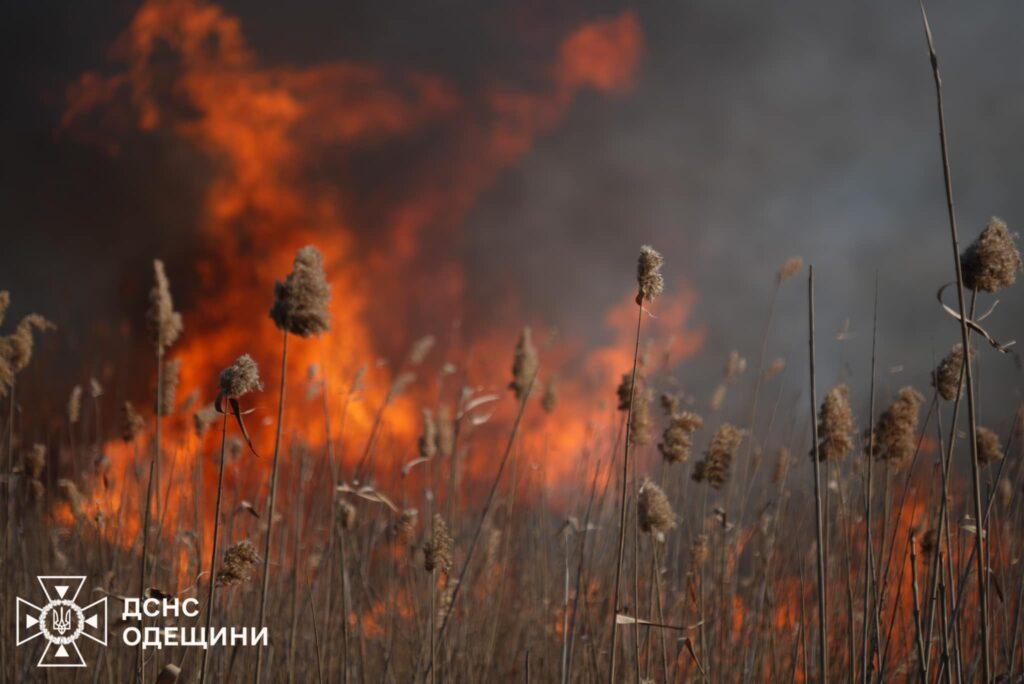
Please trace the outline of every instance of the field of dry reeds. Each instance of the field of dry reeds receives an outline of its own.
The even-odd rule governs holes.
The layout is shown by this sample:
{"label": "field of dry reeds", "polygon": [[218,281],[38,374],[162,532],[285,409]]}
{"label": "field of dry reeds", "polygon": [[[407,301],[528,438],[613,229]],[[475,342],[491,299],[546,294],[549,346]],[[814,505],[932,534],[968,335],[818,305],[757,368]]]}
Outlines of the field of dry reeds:
{"label": "field of dry reeds", "polygon": [[[307,365],[309,345],[331,343],[335,328],[331,274],[317,246],[303,247],[264,299],[240,298],[252,317],[270,318],[276,330],[275,348],[249,349],[241,336],[215,351],[222,373],[208,377],[176,351],[190,333],[162,261],[154,261],[146,321],[152,385],[127,397],[93,376],[74,380],[62,415],[44,415],[22,396],[39,396],[32,352],[45,336],[62,334],[41,313],[5,321],[14,293],[0,292],[0,449],[3,541],[0,558],[0,676],[5,681],[146,682],[829,681],[1016,682],[1024,679],[1024,406],[979,406],[978,369],[993,383],[1014,349],[986,330],[998,293],[1014,285],[1022,266],[1014,235],[1000,218],[964,230],[957,224],[938,61],[926,20],[949,224],[933,238],[951,246],[953,259],[934,314],[950,321],[944,357],[919,361],[933,370],[931,386],[885,388],[875,357],[886,336],[874,320],[869,376],[822,378],[815,363],[837,352],[834,337],[815,330],[816,307],[843,305],[815,300],[815,281],[828,277],[795,256],[778,267],[760,345],[749,358],[733,350],[712,392],[685,392],[656,353],[665,342],[648,330],[662,303],[664,256],[648,245],[620,258],[638,265],[628,312],[632,330],[619,385],[602,388],[607,407],[578,431],[570,465],[550,478],[546,446],[575,405],[561,394],[571,382],[548,354],[550,338],[524,326],[487,365],[508,367],[507,386],[481,386],[472,373],[474,351],[424,335],[401,358],[332,369]],[[16,646],[16,596],[38,601],[38,575],[85,575],[80,604],[107,598],[109,643],[79,642],[88,667],[75,671],[37,669],[44,639]],[[159,649],[125,644],[125,631],[136,626],[174,634],[224,626],[267,629],[268,645],[183,646],[177,637]],[[788,333],[807,341],[804,358],[778,359],[769,345],[777,304],[800,308],[807,326]],[[196,615],[149,616],[140,625],[122,618],[125,604],[139,598],[196,601]],[[406,440],[410,406],[415,437]]]}

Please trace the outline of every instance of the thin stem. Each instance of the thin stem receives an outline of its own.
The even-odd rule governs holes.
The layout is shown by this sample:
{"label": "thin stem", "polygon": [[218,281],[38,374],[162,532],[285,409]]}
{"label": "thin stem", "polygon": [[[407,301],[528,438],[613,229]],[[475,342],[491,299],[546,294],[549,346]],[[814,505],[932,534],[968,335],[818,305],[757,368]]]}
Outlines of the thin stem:
{"label": "thin stem", "polygon": [[626,522],[626,500],[628,488],[629,472],[629,455],[632,439],[630,427],[636,383],[641,323],[643,314],[642,304],[638,309],[636,328],[629,402],[626,419],[626,431],[622,475],[622,484],[620,506],[618,547],[612,610],[611,653],[610,663],[607,680],[610,684],[615,681],[616,659],[617,616],[619,608],[619,592],[620,588],[622,563],[624,554]]}
{"label": "thin stem", "polygon": [[[873,551],[872,532],[872,497],[873,475],[872,471],[875,423],[874,418],[875,400],[878,304],[878,274],[876,270],[875,278],[872,336],[871,371],[868,421],[869,425],[869,446],[866,462],[865,525],[866,548],[864,560],[863,581],[862,669],[861,674],[862,684],[869,682],[869,637],[870,613],[869,598],[872,581],[871,560]],[[850,657],[855,657],[851,652]]]}
{"label": "thin stem", "polygon": [[[266,523],[267,527],[264,547],[259,616],[259,628],[263,628],[265,624],[266,607],[269,582],[269,572],[275,504],[279,465],[280,448],[283,426],[283,415],[285,399],[287,356],[289,335],[286,329],[283,333],[278,412],[275,441],[272,466]],[[264,649],[258,649],[254,682],[260,682],[263,665]]]}
{"label": "thin stem", "polygon": [[[223,494],[223,484],[225,468],[225,456],[227,413],[222,415],[222,435],[218,476],[217,495],[215,501],[214,524],[209,577],[209,586],[206,609],[205,632],[209,634],[212,623],[216,583],[215,579],[216,571],[216,563],[218,548],[218,536],[220,524],[220,513]],[[210,650],[204,648],[200,674],[200,684],[205,684]]]}
{"label": "thin stem", "polygon": [[820,478],[820,464],[818,428],[816,417],[817,406],[815,382],[815,336],[814,313],[814,275],[813,266],[809,266],[808,282],[809,344],[810,395],[813,450],[813,464],[815,507],[815,519],[817,546],[818,615],[819,619],[819,657],[820,681],[827,684],[828,677],[826,583],[826,571],[824,557],[822,497]]}
{"label": "thin stem", "polygon": [[965,298],[952,186],[948,144],[942,95],[942,83],[932,34],[922,0],[920,4],[927,42],[935,89],[946,203],[955,271],[961,333],[970,430],[972,490],[976,521],[978,528],[975,540],[976,571],[979,602],[978,608],[981,625],[982,647],[981,657],[983,680],[987,682],[991,680],[990,649],[984,545],[985,532],[980,487],[980,467],[978,461],[977,422],[977,408],[971,368],[970,339]]}

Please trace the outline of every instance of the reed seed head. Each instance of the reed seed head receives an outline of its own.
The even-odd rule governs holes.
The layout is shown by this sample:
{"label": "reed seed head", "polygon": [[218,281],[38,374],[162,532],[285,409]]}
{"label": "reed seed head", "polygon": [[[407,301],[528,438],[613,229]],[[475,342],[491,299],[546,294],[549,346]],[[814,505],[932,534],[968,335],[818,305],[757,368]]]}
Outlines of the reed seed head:
{"label": "reed seed head", "polygon": [[181,362],[180,359],[174,359],[164,364],[161,390],[157,406],[157,410],[161,416],[165,416],[173,414],[177,401],[177,392],[180,379]]}
{"label": "reed seed head", "polygon": [[764,378],[767,380],[774,377],[786,369],[786,363],[785,359],[781,357],[777,357],[768,366],[764,373]]}
{"label": "reed seed head", "polygon": [[639,491],[638,502],[638,520],[640,527],[644,532],[662,535],[676,526],[676,517],[668,500],[662,489],[646,478]]}
{"label": "reed seed head", "polygon": [[849,390],[845,384],[839,384],[827,394],[820,409],[818,423],[819,437],[818,454],[821,461],[831,460],[836,461],[843,459],[853,448],[853,436],[855,428],[853,415],[849,402]]}
{"label": "reed seed head", "polygon": [[696,464],[693,475],[693,479],[698,482],[705,481],[715,489],[721,489],[729,480],[731,473],[731,465],[735,452],[745,435],[745,431],[728,423],[723,423],[718,429],[713,437],[703,460]]}
{"label": "reed seed head", "polygon": [[421,364],[434,346],[436,341],[434,335],[427,335],[420,338],[414,342],[408,354],[407,361],[409,365],[416,366]]}
{"label": "reed seed head", "polygon": [[981,466],[985,466],[1003,459],[1004,455],[1000,439],[994,431],[986,427],[979,426],[977,429],[977,438],[978,462]]}
{"label": "reed seed head", "polygon": [[243,354],[230,366],[222,371],[220,375],[220,388],[223,395],[230,398],[238,398],[254,391],[259,391],[263,389],[263,385],[259,375],[259,370],[257,365],[250,355]]}
{"label": "reed seed head", "polygon": [[422,411],[423,423],[423,431],[418,442],[419,453],[421,458],[430,459],[436,455],[438,438],[437,435],[437,426],[432,413],[429,409],[424,408]]}
{"label": "reed seed head", "polygon": [[[34,345],[33,332],[45,332],[54,330],[55,326],[46,319],[38,314],[31,314],[24,316],[10,335],[0,337],[0,397],[4,397],[14,382],[15,376],[26,368],[31,361]],[[3,304],[4,311],[9,303],[9,294]]]}
{"label": "reed seed head", "polygon": [[638,264],[638,292],[635,302],[641,306],[646,302],[650,303],[663,292],[664,282],[661,270],[664,260],[661,254],[648,245],[643,245],[641,249]]}
{"label": "reed seed head", "polygon": [[70,507],[74,517],[78,518],[82,517],[84,510],[85,499],[74,481],[66,478],[62,478],[57,481],[57,488],[64,500]]}
{"label": "reed seed head", "polygon": [[220,586],[233,586],[247,583],[252,579],[252,574],[261,560],[253,543],[246,539],[231,546],[224,552],[222,565],[216,576],[216,583]]}
{"label": "reed seed head", "polygon": [[82,387],[76,384],[70,393],[67,405],[67,410],[68,422],[72,425],[79,423],[81,413]]}
{"label": "reed seed head", "polygon": [[197,410],[193,415],[193,425],[196,436],[202,438],[207,432],[216,420],[218,415],[215,408],[212,404],[208,404]]}
{"label": "reed seed head", "polygon": [[183,329],[183,322],[180,313],[174,311],[173,303],[169,283],[163,262],[158,259],[153,261],[154,273],[154,285],[149,294],[149,308],[147,312],[147,322],[151,340],[157,350],[161,354],[177,340]]}
{"label": "reed seed head", "polygon": [[541,402],[542,408],[546,413],[552,413],[557,405],[558,392],[556,379],[552,378],[547,381]]}
{"label": "reed seed head", "polygon": [[713,393],[709,402],[709,406],[712,411],[719,411],[722,407],[726,398],[727,392],[727,384],[723,382],[717,385]]}
{"label": "reed seed head", "polygon": [[622,375],[621,381],[616,390],[617,400],[617,409],[620,411],[629,411],[633,389],[633,372],[627,372]]}
{"label": "reed seed head", "polygon": [[662,441],[658,446],[664,460],[668,463],[683,463],[689,459],[693,447],[692,434],[703,426],[703,419],[695,413],[684,411],[679,411],[676,403],[668,426],[664,431]]}
{"label": "reed seed head", "polygon": [[451,410],[447,405],[443,404],[439,407],[436,421],[437,433],[437,447],[442,457],[449,458],[453,455],[455,447],[455,425],[451,415]]}
{"label": "reed seed head", "polygon": [[665,415],[671,418],[681,411],[681,407],[682,403],[681,398],[677,395],[666,392],[661,394],[659,400]]}
{"label": "reed seed head", "polygon": [[143,418],[136,410],[131,401],[126,401],[122,404],[121,413],[121,436],[123,441],[127,443],[133,442],[143,430],[145,423]]}
{"label": "reed seed head", "polygon": [[[958,397],[964,357],[962,344],[958,343],[953,346],[948,354],[942,359],[933,372],[932,377],[932,384],[942,399],[949,401]],[[974,348],[971,352],[972,360],[974,356]]]}
{"label": "reed seed head", "polygon": [[325,332],[329,329],[329,313],[330,289],[323,267],[323,257],[316,247],[310,245],[300,249],[296,255],[292,271],[283,282],[278,281],[275,285],[275,299],[270,312],[270,316],[280,330],[305,338]]}
{"label": "reed seed head", "polygon": [[39,480],[41,477],[46,465],[46,455],[47,451],[45,445],[39,443],[35,443],[25,456],[25,471],[27,476],[32,480]]}
{"label": "reed seed head", "polygon": [[737,350],[732,350],[727,360],[724,370],[724,377],[727,382],[731,382],[746,371],[747,365],[747,360],[739,354]]}
{"label": "reed seed head", "polygon": [[447,573],[451,567],[454,543],[443,517],[439,514],[435,514],[433,520],[432,537],[424,546],[424,567],[427,573],[437,569]]}
{"label": "reed seed head", "polygon": [[539,367],[539,360],[537,351],[532,340],[531,330],[527,325],[522,330],[515,349],[512,370],[513,378],[508,387],[513,390],[517,399],[521,400],[532,384]]}
{"label": "reed seed head", "polygon": [[786,260],[780,268],[777,275],[778,282],[781,283],[797,274],[803,266],[803,259],[797,255]]}
{"label": "reed seed head", "polygon": [[875,431],[876,444],[872,450],[873,456],[879,460],[898,465],[904,462],[912,456],[916,448],[916,436],[919,410],[924,398],[915,388],[907,386],[901,389],[896,399],[877,420]]}
{"label": "reed seed head", "polygon": [[994,293],[1015,283],[1017,271],[1022,270],[1022,261],[1013,237],[1004,221],[996,217],[992,217],[980,235],[961,255],[961,264],[964,286],[972,290]]}
{"label": "reed seed head", "polygon": [[417,509],[405,509],[400,512],[398,519],[392,524],[392,536],[396,541],[404,543],[412,539],[415,535],[418,519],[418,513]]}
{"label": "reed seed head", "polygon": [[649,445],[651,438],[650,432],[653,425],[653,421],[650,410],[650,405],[653,399],[653,392],[648,388],[641,385],[634,393],[634,404],[630,417],[629,436],[631,443],[637,446]]}
{"label": "reed seed head", "polygon": [[778,449],[776,464],[772,476],[772,481],[774,485],[779,486],[784,479],[792,459],[792,455],[789,449],[783,446]]}

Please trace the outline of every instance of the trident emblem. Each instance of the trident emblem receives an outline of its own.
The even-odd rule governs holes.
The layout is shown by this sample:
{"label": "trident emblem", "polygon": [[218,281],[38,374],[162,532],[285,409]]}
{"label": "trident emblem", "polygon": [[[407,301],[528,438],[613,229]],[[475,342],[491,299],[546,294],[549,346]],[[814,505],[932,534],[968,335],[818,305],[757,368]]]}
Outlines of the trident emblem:
{"label": "trident emblem", "polygon": [[85,662],[76,641],[83,636],[106,647],[107,641],[107,608],[106,597],[81,608],[76,601],[85,581],[85,576],[39,576],[38,580],[47,601],[43,606],[37,606],[19,597],[17,603],[16,643],[19,647],[41,636],[47,643],[38,662],[38,667],[85,667]]}
{"label": "trident emblem", "polygon": [[61,636],[65,635],[71,628],[71,611],[68,607],[62,606],[58,606],[53,609],[51,613],[53,625],[53,629]]}

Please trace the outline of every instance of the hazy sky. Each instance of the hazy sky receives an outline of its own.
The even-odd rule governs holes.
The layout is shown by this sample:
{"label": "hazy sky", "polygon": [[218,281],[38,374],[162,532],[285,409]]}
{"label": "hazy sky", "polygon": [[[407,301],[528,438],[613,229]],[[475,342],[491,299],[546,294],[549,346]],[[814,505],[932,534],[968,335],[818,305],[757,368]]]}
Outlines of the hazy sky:
{"label": "hazy sky", "polygon": [[[630,287],[638,246],[649,241],[666,254],[669,283],[685,280],[700,293],[693,320],[709,332],[705,353],[689,370],[687,382],[701,387],[717,374],[730,348],[755,356],[776,269],[787,256],[800,255],[817,266],[822,385],[841,377],[863,378],[867,368],[873,278],[879,273],[883,387],[926,383],[932,352],[941,356],[957,336],[957,326],[939,310],[934,291],[952,275],[931,80],[916,2],[819,3],[812,0],[780,2],[566,3],[395,2],[235,2],[223,6],[238,16],[250,46],[264,65],[308,65],[345,58],[441,74],[468,91],[487,78],[526,78],[562,33],[588,18],[635,9],[647,43],[634,88],[622,98],[581,94],[561,123],[478,199],[461,229],[463,256],[481,301],[513,282],[523,308],[565,328],[598,334],[601,313]],[[116,157],[76,136],[56,135],[67,86],[85,71],[110,69],[111,46],[136,10],[136,2],[82,3],[8,2],[0,38],[4,105],[0,110],[0,200],[3,210],[0,286],[15,291],[15,312],[38,308],[64,320],[119,319],[121,294],[145,276],[144,263],[156,254],[185,259],[206,179],[191,152],[158,136],[126,131]],[[1024,62],[1016,49],[1024,8],[1017,2],[964,3],[947,0],[929,6],[945,80],[954,183],[964,244],[973,239],[990,214],[1000,215],[1016,230],[1024,219],[1024,199],[1016,187],[1024,164],[1024,139],[1018,133],[1024,110]],[[793,282],[782,291],[769,353],[789,358],[795,383],[802,380],[806,335],[802,284]],[[1003,340],[1022,336],[1023,285],[1004,293],[989,326]],[[982,354],[982,381],[997,373],[1015,395],[1021,378],[1010,358]],[[832,334],[849,318],[849,341],[839,343]]]}

